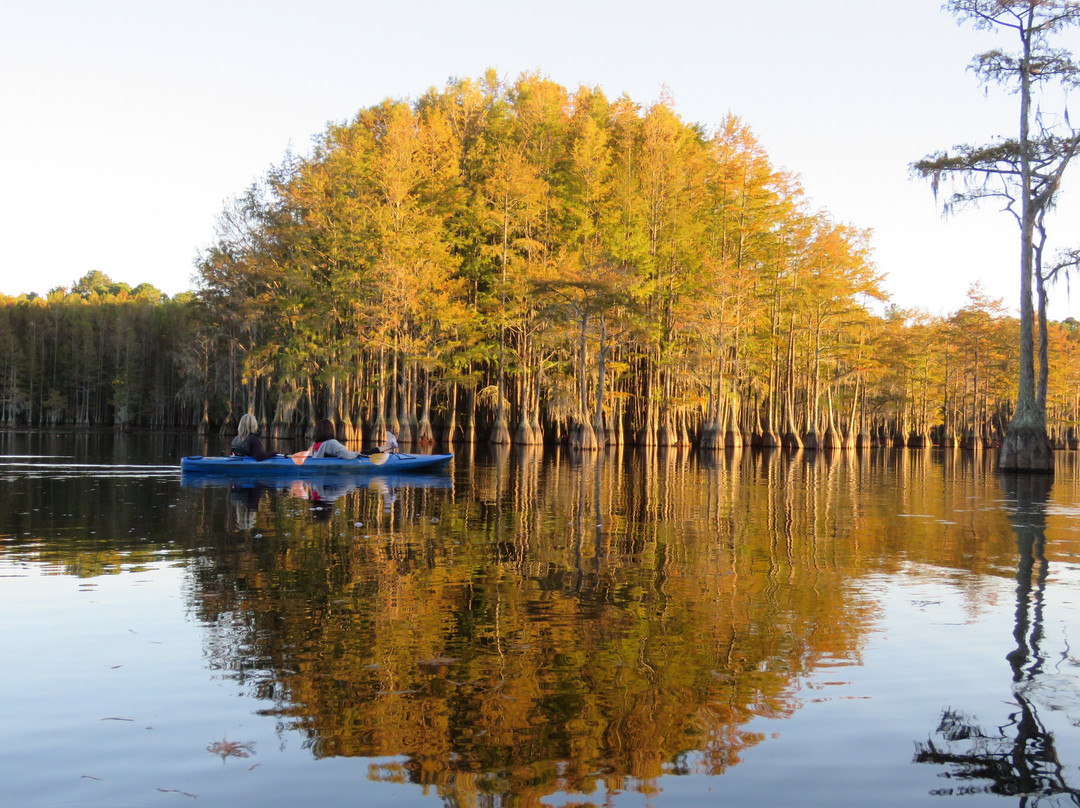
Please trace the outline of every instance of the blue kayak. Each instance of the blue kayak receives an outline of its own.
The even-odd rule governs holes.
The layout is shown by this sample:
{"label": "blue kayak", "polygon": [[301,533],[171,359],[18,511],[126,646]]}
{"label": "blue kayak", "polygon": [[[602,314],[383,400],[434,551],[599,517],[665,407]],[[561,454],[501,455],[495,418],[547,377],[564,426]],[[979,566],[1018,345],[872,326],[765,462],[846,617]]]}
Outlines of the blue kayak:
{"label": "blue kayak", "polygon": [[384,463],[377,465],[365,456],[352,460],[337,458],[306,458],[300,463],[287,456],[258,461],[251,458],[234,456],[222,457],[189,456],[181,459],[181,471],[185,474],[243,477],[286,476],[294,478],[301,478],[340,474],[350,475],[365,474],[395,474],[417,471],[429,471],[446,466],[453,459],[453,454],[416,454],[390,453]]}
{"label": "blue kayak", "polygon": [[212,488],[261,487],[278,490],[287,490],[299,481],[310,486],[328,486],[340,491],[386,487],[392,489],[453,489],[454,479],[445,469],[423,470],[393,474],[365,472],[347,474],[343,473],[262,474],[253,468],[249,474],[226,475],[183,472],[180,485],[191,488]]}

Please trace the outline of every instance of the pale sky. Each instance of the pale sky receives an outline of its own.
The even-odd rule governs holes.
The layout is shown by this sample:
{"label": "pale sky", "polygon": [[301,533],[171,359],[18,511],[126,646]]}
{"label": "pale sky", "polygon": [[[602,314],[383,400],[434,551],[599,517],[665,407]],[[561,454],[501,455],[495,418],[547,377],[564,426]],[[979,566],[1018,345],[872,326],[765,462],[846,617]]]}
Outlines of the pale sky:
{"label": "pale sky", "polygon": [[[507,81],[535,70],[573,91],[582,84],[647,105],[669,91],[679,116],[713,131],[730,111],[750,126],[776,166],[797,172],[814,206],[829,211],[836,220],[873,231],[874,260],[895,303],[944,315],[963,306],[972,282],[1015,308],[1018,297],[1018,232],[1012,217],[989,206],[944,220],[926,182],[909,179],[909,163],[939,148],[1016,132],[1016,99],[993,89],[987,95],[966,68],[974,53],[1014,43],[958,25],[934,0],[711,0],[552,0],[526,3],[515,0],[303,0],[33,0],[0,0],[0,152],[6,157],[0,188],[0,293],[45,292],[96,269],[133,286],[149,281],[170,295],[193,287],[194,260],[213,238],[215,220],[225,203],[282,160],[287,149],[303,154],[328,122],[341,122],[387,97],[412,99],[454,77],[478,77],[492,67]],[[1056,246],[1080,246],[1080,168],[1070,170],[1050,236]],[[1080,277],[1070,301],[1058,288],[1051,316],[1080,316]],[[1080,33],[1064,42],[1080,54]]]}

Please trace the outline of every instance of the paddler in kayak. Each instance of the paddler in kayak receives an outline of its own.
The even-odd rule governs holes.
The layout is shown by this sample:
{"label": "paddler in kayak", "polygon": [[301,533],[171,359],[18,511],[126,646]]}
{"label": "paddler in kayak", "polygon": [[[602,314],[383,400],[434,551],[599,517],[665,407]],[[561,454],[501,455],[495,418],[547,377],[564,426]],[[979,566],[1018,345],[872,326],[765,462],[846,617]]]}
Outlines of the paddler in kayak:
{"label": "paddler in kayak", "polygon": [[349,450],[335,438],[336,432],[333,422],[328,419],[323,419],[316,423],[313,433],[313,443],[308,452],[308,456],[312,458],[335,457],[347,459],[356,459],[362,453]]}
{"label": "paddler in kayak", "polygon": [[231,443],[231,454],[235,456],[251,457],[258,461],[269,459],[279,456],[266,450],[258,434],[258,424],[256,418],[251,413],[245,413],[240,419],[238,426],[238,433]]}

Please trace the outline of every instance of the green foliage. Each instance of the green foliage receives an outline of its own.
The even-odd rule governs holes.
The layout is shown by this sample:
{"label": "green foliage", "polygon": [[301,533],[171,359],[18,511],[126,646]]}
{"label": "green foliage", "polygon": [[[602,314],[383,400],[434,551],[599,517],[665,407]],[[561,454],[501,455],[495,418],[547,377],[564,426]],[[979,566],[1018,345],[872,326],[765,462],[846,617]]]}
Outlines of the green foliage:
{"label": "green foliage", "polygon": [[115,283],[105,274],[94,270],[72,284],[70,292],[56,288],[45,298],[30,296],[4,301],[0,309],[0,375],[4,379],[0,401],[0,424],[111,426],[194,426],[197,422],[192,402],[185,403],[180,396],[182,373],[175,352],[189,341],[188,312],[197,304],[190,295],[171,300],[150,284],[141,284],[133,290],[126,284]]}

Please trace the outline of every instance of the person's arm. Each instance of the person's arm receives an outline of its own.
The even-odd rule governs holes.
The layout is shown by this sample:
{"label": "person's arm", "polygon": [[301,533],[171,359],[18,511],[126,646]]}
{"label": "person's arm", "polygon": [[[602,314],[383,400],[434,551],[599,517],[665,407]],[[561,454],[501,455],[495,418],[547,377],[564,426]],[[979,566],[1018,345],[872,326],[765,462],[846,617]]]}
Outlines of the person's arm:
{"label": "person's arm", "polygon": [[268,452],[264,447],[260,438],[256,435],[252,435],[250,441],[250,454],[256,461],[261,461],[275,457],[276,453]]}

